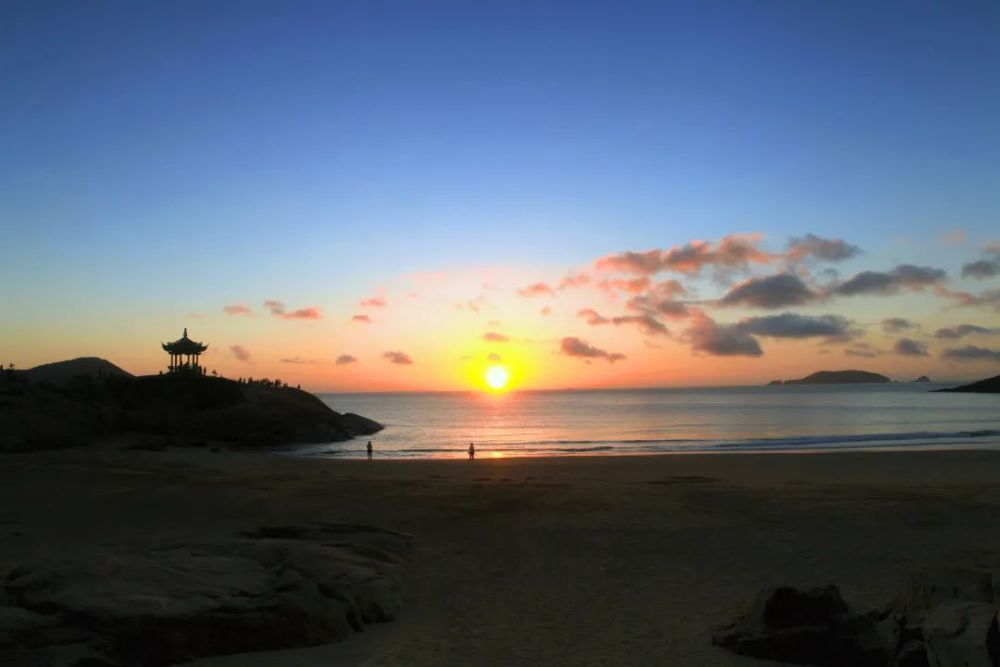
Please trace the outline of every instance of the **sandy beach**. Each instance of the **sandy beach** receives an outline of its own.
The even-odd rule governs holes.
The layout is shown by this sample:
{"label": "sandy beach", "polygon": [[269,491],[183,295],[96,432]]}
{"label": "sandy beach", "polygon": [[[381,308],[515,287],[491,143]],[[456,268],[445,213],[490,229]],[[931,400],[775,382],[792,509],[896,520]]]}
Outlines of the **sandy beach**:
{"label": "sandy beach", "polygon": [[741,611],[758,588],[768,583],[815,584],[837,582],[849,603],[863,607],[883,602],[895,592],[910,570],[939,565],[1000,569],[1000,488],[996,484],[1000,453],[987,451],[509,459],[466,461],[353,461],[306,459],[273,454],[185,449],[122,452],[120,440],[96,448],[4,456],[0,475],[0,564],[4,570],[39,557],[96,548],[124,551],[225,535],[262,525],[293,524],[317,520],[372,524],[413,534],[416,546],[402,617],[340,643],[312,648],[206,659],[193,664],[217,667],[243,665],[671,665],[754,664],[709,645],[710,629]]}

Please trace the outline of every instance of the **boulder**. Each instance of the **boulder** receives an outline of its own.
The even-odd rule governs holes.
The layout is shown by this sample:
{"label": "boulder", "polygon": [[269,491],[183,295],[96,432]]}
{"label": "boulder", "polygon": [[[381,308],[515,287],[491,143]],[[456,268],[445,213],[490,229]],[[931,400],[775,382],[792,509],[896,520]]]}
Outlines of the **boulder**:
{"label": "boulder", "polygon": [[804,590],[783,586],[763,589],[755,599],[750,612],[733,623],[719,629],[713,637],[713,642],[740,655],[800,665],[875,667],[887,664],[887,657],[876,633],[874,622],[867,617],[852,614],[834,585]]}
{"label": "boulder", "polygon": [[344,639],[370,623],[391,621],[401,611],[402,571],[412,545],[408,535],[363,526],[316,524],[305,527],[263,530],[256,536],[206,543],[178,545],[143,553],[121,554],[95,552],[85,556],[47,560],[14,568],[2,583],[8,606],[0,606],[0,664],[43,664],[168,665],[204,656],[313,645]]}
{"label": "boulder", "polygon": [[922,627],[929,667],[996,667],[1000,653],[1000,636],[998,632],[997,608],[992,603],[953,600],[939,604],[927,612]]}

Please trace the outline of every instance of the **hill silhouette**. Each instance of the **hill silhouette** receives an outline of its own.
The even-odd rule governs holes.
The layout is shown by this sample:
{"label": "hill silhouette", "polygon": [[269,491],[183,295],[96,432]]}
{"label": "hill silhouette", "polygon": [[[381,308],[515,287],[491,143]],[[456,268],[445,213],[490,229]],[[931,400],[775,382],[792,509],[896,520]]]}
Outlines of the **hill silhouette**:
{"label": "hill silhouette", "polygon": [[802,384],[844,384],[867,383],[886,383],[891,382],[890,378],[880,374],[865,371],[855,370],[829,371],[824,370],[813,373],[803,378],[772,382],[771,384],[795,385]]}
{"label": "hill silhouette", "polygon": [[240,383],[224,378],[184,373],[134,377],[103,359],[89,358],[45,365],[43,373],[28,371],[4,375],[0,382],[0,411],[6,427],[0,433],[0,451],[21,451],[83,445],[105,435],[134,432],[205,441],[219,441],[238,446],[262,446],[339,441],[380,431],[383,426],[357,414],[336,412],[310,393],[291,387]]}
{"label": "hill silhouette", "polygon": [[941,392],[974,393],[1000,393],[1000,375],[998,375],[968,384],[952,388],[939,389],[934,391]]}

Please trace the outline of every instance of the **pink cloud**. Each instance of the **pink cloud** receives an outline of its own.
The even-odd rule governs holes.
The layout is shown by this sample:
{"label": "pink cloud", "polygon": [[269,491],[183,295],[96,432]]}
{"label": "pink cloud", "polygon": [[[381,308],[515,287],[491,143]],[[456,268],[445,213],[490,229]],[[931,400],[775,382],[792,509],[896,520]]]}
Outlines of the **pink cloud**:
{"label": "pink cloud", "polygon": [[359,304],[363,307],[387,307],[387,302],[384,298],[380,297],[369,297],[371,298],[362,299]]}
{"label": "pink cloud", "polygon": [[285,319],[322,319],[322,311],[316,307],[311,307],[303,308],[291,311],[287,311],[283,302],[275,300],[268,300],[264,302],[264,306],[273,316]]}
{"label": "pink cloud", "polygon": [[338,365],[347,365],[352,364],[357,362],[358,360],[355,356],[348,354],[342,354],[337,357],[335,364]]}
{"label": "pink cloud", "polygon": [[779,255],[770,254],[758,248],[763,237],[759,234],[731,234],[714,243],[697,239],[682,246],[675,246],[665,250],[655,249],[643,252],[625,252],[599,258],[594,265],[601,270],[644,275],[651,275],[664,271],[673,271],[690,275],[699,274],[703,268],[709,266],[726,270],[747,269],[751,263],[765,264],[774,261]]}
{"label": "pink cloud", "polygon": [[364,314],[356,314],[351,318],[353,322],[366,323],[371,325],[372,321],[368,315]]}
{"label": "pink cloud", "polygon": [[539,282],[532,284],[518,290],[518,294],[524,297],[530,298],[540,296],[551,296],[554,294],[554,290],[547,284],[543,282]]}
{"label": "pink cloud", "polygon": [[394,364],[401,365],[412,365],[414,362],[408,354],[400,351],[387,351],[383,353],[382,357]]}
{"label": "pink cloud", "polygon": [[605,279],[598,283],[598,287],[607,291],[618,291],[636,294],[646,291],[651,286],[651,279],[647,276],[642,276],[632,279]]}
{"label": "pink cloud", "polygon": [[507,342],[511,339],[507,336],[496,332],[488,332],[482,335],[482,340],[488,342]]}
{"label": "pink cloud", "polygon": [[557,289],[562,290],[564,289],[585,286],[591,282],[591,277],[587,274],[574,274],[564,277],[559,283]]}
{"label": "pink cloud", "polygon": [[669,334],[668,329],[658,320],[649,314],[636,316],[623,316],[611,318],[615,326],[630,324],[637,326],[643,334],[648,336],[661,335],[665,336]]}
{"label": "pink cloud", "polygon": [[611,323],[609,319],[600,315],[597,311],[591,308],[587,308],[577,311],[576,316],[586,318],[588,325],[594,326]]}
{"label": "pink cloud", "polygon": [[228,305],[223,308],[224,313],[228,315],[239,315],[252,316],[253,312],[251,308],[245,305],[239,304],[234,304],[232,305]]}
{"label": "pink cloud", "polygon": [[545,306],[540,310],[540,314],[543,316],[547,316],[551,314],[552,310],[550,306]]}
{"label": "pink cloud", "polygon": [[577,337],[565,337],[561,339],[560,350],[563,355],[579,358],[587,360],[592,359],[604,359],[609,363],[613,363],[626,358],[624,354],[616,353],[611,353],[605,350],[593,346]]}
{"label": "pink cloud", "polygon": [[253,363],[250,353],[247,349],[240,345],[230,346],[230,351],[233,357],[242,362],[249,364]]}

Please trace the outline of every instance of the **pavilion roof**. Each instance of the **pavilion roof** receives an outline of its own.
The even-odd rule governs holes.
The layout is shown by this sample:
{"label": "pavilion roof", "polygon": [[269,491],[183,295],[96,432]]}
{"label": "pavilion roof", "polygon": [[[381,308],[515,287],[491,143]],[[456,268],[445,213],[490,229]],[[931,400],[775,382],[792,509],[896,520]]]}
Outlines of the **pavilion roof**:
{"label": "pavilion roof", "polygon": [[191,340],[188,336],[187,331],[185,327],[182,337],[175,341],[167,343],[161,343],[162,348],[166,351],[173,354],[199,354],[203,352],[209,347],[205,344]]}

